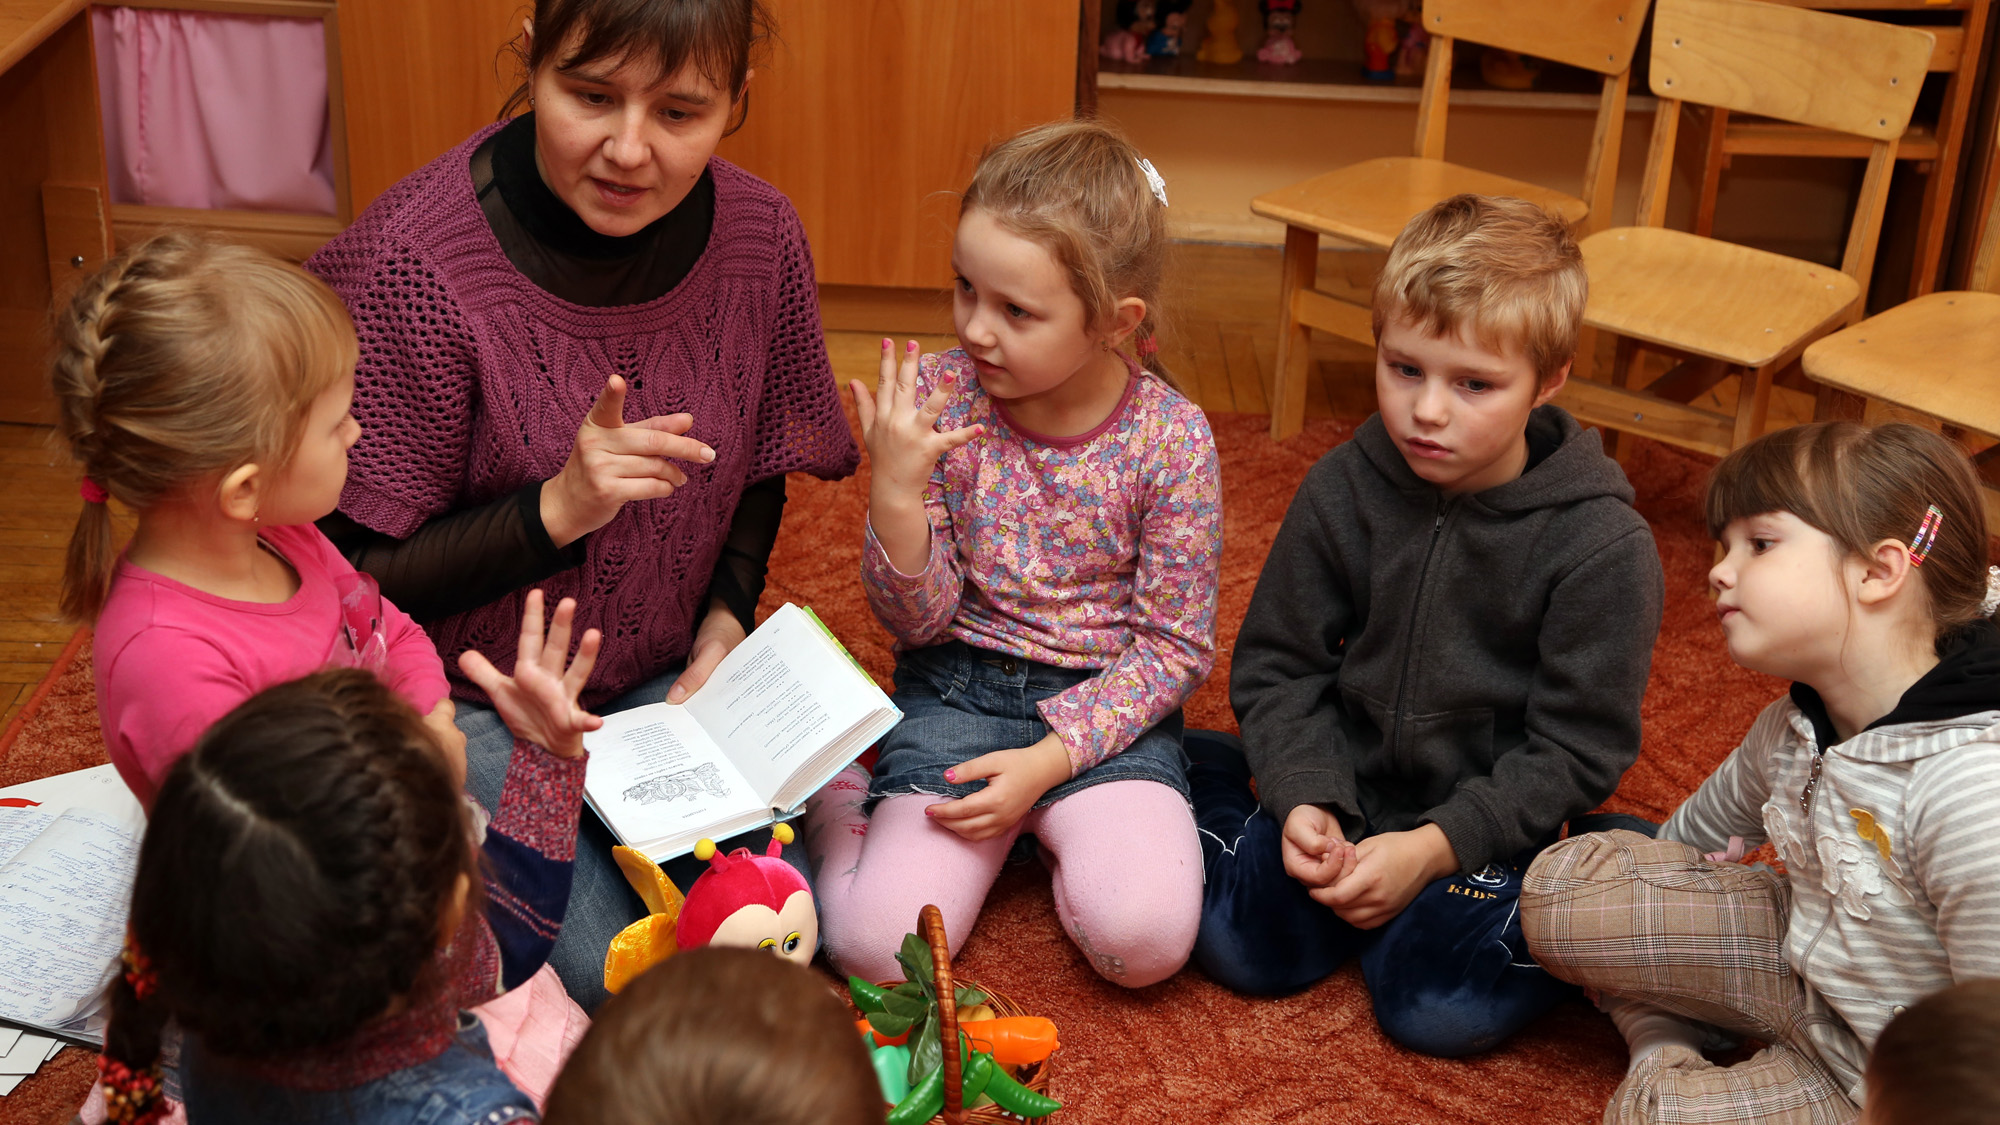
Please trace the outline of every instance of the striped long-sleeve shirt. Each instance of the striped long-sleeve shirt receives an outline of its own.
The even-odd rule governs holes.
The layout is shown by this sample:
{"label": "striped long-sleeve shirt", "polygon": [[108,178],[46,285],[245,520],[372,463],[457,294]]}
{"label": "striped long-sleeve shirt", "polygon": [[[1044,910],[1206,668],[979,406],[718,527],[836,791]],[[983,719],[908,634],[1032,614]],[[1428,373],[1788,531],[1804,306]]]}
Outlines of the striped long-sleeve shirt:
{"label": "striped long-sleeve shirt", "polygon": [[1936,990],[1970,978],[2000,977],[2000,729],[2000,709],[1868,730],[1826,749],[1808,805],[1801,807],[1817,745],[1812,723],[1788,697],[1766,707],[1730,758],[1667,821],[1659,835],[1710,852],[1723,850],[1733,834],[1753,844],[1769,839],[1786,868],[1793,895],[1786,954],[1793,971],[1842,1018],[1808,1031],[1824,1061],[1858,1102],[1869,1049],[1892,1016]]}

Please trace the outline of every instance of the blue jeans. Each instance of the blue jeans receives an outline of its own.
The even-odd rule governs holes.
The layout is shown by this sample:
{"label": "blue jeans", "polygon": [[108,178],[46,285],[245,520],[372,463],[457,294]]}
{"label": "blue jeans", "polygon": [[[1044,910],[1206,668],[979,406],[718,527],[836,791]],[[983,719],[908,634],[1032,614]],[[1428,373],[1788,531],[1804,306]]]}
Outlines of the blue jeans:
{"label": "blue jeans", "polygon": [[1462,1057],[1491,1049],[1575,991],[1540,968],[1528,953],[1517,916],[1521,877],[1532,856],[1431,882],[1395,919],[1375,930],[1358,930],[1315,901],[1282,867],[1280,824],[1260,808],[1249,787],[1250,772],[1233,735],[1191,730],[1189,779],[1207,876],[1202,917],[1193,958],[1208,976],[1237,992],[1274,995],[1302,991],[1357,955],[1378,1023],[1389,1038],[1414,1051],[1440,1057]]}
{"label": "blue jeans", "polygon": [[[613,938],[627,926],[645,915],[645,907],[613,860],[611,849],[619,842],[600,818],[586,806],[580,816],[572,888],[562,927],[549,959],[572,999],[591,1014],[610,996],[603,986],[604,957]],[[513,750],[513,737],[491,707],[460,701],[455,722],[467,739],[467,789],[488,809],[497,811],[507,766]],[[598,714],[610,714],[662,700],[681,670],[674,668],[642,683],[598,708]],[[672,858],[661,866],[684,893],[709,866],[689,854]],[[720,853],[746,846],[761,855],[769,839],[768,831],[760,830],[717,843]],[[803,873],[809,872],[801,843],[784,847],[784,858]]]}
{"label": "blue jeans", "polygon": [[484,1027],[470,1013],[461,1013],[458,1038],[437,1057],[356,1087],[330,1091],[293,1090],[246,1078],[200,1050],[196,1036],[186,1036],[182,1053],[182,1087],[188,1119],[206,1125],[244,1125],[280,1121],[309,1125],[502,1125],[506,1122],[539,1120],[533,1102],[512,1083],[494,1062]]}
{"label": "blue jeans", "polygon": [[[956,640],[897,654],[893,700],[905,716],[880,742],[880,754],[872,775],[870,800],[913,791],[961,798],[984,788],[986,782],[945,783],[943,771],[990,752],[1031,746],[1050,733],[1036,706],[1042,701],[1101,673],[1094,669],[1069,669],[980,649]],[[1083,788],[1113,780],[1153,780],[1187,796],[1181,713],[1178,709],[1141,734],[1122,751],[1044,793],[1034,807],[1044,808]]]}

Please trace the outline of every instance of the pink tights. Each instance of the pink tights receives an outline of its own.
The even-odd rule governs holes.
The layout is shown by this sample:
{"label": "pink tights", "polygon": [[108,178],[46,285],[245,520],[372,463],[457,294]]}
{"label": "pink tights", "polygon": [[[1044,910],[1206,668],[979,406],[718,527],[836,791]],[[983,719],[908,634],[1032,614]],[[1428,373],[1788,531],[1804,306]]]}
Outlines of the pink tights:
{"label": "pink tights", "polygon": [[807,844],[814,871],[823,945],[839,970],[873,981],[903,977],[893,955],[926,902],[939,906],[954,954],[970,931],[1017,835],[1032,832],[1051,873],[1055,906],[1062,925],[1099,974],[1121,986],[1140,987],[1162,981],[1181,968],[1193,947],[1200,915],[1204,868],[1198,839],[1186,801],[1168,785],[1142,779],[1099,783],[1027,815],[1010,831],[989,840],[970,843],[924,814],[927,806],[950,798],[920,794],[892,796],[879,802],[871,819],[860,812],[867,777],[852,769],[838,777],[809,802]]}

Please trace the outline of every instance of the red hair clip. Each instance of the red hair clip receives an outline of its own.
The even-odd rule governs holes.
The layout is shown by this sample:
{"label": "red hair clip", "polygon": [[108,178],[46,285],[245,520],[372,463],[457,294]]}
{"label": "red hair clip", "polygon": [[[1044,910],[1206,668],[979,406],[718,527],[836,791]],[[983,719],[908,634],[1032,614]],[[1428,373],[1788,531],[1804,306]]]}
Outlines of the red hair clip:
{"label": "red hair clip", "polygon": [[1920,567],[1927,557],[1935,542],[1937,533],[1942,524],[1943,514],[1936,504],[1930,505],[1917,533],[1907,549],[1912,567]]}

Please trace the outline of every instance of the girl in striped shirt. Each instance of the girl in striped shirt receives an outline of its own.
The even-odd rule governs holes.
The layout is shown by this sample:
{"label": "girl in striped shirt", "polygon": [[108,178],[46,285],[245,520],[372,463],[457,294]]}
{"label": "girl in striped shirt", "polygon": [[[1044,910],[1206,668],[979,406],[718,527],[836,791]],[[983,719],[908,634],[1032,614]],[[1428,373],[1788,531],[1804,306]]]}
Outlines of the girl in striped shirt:
{"label": "girl in striped shirt", "polygon": [[[1594,990],[1632,1048],[1631,1068],[1606,1111],[1605,1122],[1850,1122],[1858,1115],[1868,1054],[1881,1030],[1908,1005],[1959,980],[2000,976],[2000,849],[1990,845],[2000,814],[2000,632],[1992,618],[1986,521],[1976,471],[1955,443],[1914,425],[1825,422],[1766,435],[1718,464],[1707,499],[1708,522],[1724,553],[1709,575],[1730,657],[1747,668],[1794,681],[1788,693],[1765,709],[1729,759],[1663,824],[1656,841],[1626,831],[1572,838],[1545,852],[1530,870],[1522,897],[1523,927],[1534,957],[1553,974]],[[1707,1026],[1770,1045],[1736,1066],[1718,1067],[1701,1056]],[[1736,862],[1762,842],[1772,844],[1785,874]]]}

